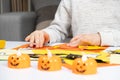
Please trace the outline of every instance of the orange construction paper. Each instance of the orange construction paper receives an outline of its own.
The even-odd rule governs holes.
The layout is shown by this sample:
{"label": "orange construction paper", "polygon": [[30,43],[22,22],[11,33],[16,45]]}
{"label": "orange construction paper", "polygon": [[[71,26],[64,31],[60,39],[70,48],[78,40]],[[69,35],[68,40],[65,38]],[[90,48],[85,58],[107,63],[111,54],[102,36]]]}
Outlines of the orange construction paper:
{"label": "orange construction paper", "polygon": [[[66,45],[68,44],[65,43],[63,44],[61,44],[53,46],[44,46],[41,48],[37,48],[33,47],[33,49],[46,49],[46,48],[50,50],[57,49],[71,50],[73,51],[74,50],[80,50],[80,51],[85,50],[89,50],[92,51],[90,50],[94,51],[98,51],[96,52],[104,50],[109,47],[105,46],[107,47],[96,47],[96,49],[94,48],[95,49],[89,48],[92,46],[79,46],[79,48],[77,47],[70,47]],[[19,47],[13,48],[13,49],[26,48],[30,47],[29,46],[29,44],[24,44],[26,45],[17,46]],[[92,47],[94,47],[93,45]]]}

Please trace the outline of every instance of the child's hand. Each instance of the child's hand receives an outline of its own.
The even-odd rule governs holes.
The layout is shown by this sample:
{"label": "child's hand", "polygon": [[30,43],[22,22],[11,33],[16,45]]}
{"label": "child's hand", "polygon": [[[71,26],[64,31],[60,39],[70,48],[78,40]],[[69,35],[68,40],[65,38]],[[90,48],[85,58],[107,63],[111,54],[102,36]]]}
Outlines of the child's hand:
{"label": "child's hand", "polygon": [[48,42],[49,42],[49,36],[46,32],[39,30],[37,30],[33,32],[25,38],[25,42],[26,41],[30,42],[30,47],[33,47],[35,44],[35,47],[40,48],[38,47],[43,47],[44,44]]}
{"label": "child's hand", "polygon": [[101,42],[100,36],[99,33],[93,33],[95,34],[92,33],[90,34],[81,34],[76,36],[72,38],[70,42],[69,41],[68,46],[75,47],[80,46],[78,45],[85,46],[92,46],[90,45],[100,46]]}

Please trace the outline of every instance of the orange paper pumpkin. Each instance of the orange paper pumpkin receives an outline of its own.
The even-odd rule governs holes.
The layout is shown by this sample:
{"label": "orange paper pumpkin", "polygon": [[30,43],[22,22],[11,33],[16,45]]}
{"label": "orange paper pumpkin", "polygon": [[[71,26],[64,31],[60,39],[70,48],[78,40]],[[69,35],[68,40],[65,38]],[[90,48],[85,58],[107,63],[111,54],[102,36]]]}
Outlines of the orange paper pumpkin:
{"label": "orange paper pumpkin", "polygon": [[38,60],[38,68],[39,70],[52,71],[60,70],[62,65],[61,58],[57,57],[58,56],[53,56],[49,57],[46,55],[42,55],[44,56],[40,56]]}
{"label": "orange paper pumpkin", "polygon": [[8,67],[13,68],[26,68],[30,67],[30,58],[28,54],[23,54],[19,55],[15,54],[13,54],[9,56],[8,59]]}
{"label": "orange paper pumpkin", "polygon": [[72,72],[78,74],[95,74],[97,71],[97,61],[96,63],[95,59],[91,58],[87,58],[87,60],[85,61],[82,60],[82,58],[78,58],[74,60],[72,67]]}

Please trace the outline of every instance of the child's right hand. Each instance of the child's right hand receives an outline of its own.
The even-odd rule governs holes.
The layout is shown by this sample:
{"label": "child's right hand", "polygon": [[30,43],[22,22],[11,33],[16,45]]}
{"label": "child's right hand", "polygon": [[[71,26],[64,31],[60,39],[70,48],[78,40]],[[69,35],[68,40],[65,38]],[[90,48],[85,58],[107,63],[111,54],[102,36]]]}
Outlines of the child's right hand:
{"label": "child's right hand", "polygon": [[48,32],[47,34],[45,31],[39,30],[37,30],[33,32],[25,38],[25,42],[26,41],[30,42],[30,47],[33,47],[35,45],[36,48],[43,47],[44,44],[48,42],[49,42],[50,39],[49,38]]}

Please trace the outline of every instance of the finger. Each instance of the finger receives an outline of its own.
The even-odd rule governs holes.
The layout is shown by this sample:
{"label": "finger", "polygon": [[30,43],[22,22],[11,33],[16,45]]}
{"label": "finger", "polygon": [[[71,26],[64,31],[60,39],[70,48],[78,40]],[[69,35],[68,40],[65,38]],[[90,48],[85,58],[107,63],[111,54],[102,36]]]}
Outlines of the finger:
{"label": "finger", "polygon": [[28,35],[25,39],[25,41],[29,41],[30,39],[30,35]]}
{"label": "finger", "polygon": [[69,43],[68,46],[75,47],[77,47],[79,45],[80,39],[78,37],[74,37]]}
{"label": "finger", "polygon": [[80,36],[76,36],[74,37],[69,41],[71,42],[76,41],[79,37]]}
{"label": "finger", "polygon": [[30,36],[30,41],[29,39],[30,45],[30,47],[33,47],[35,43],[34,42],[35,38],[34,40],[34,34]]}
{"label": "finger", "polygon": [[71,47],[77,47],[79,44],[79,40],[75,40],[69,43],[70,48]]}
{"label": "finger", "polygon": [[40,47],[40,36],[39,35],[41,34],[36,34],[35,37],[35,43],[37,48]]}
{"label": "finger", "polygon": [[44,47],[43,46],[45,42],[45,39],[44,34],[41,30],[39,37],[40,35],[40,40],[39,45],[40,47]]}

